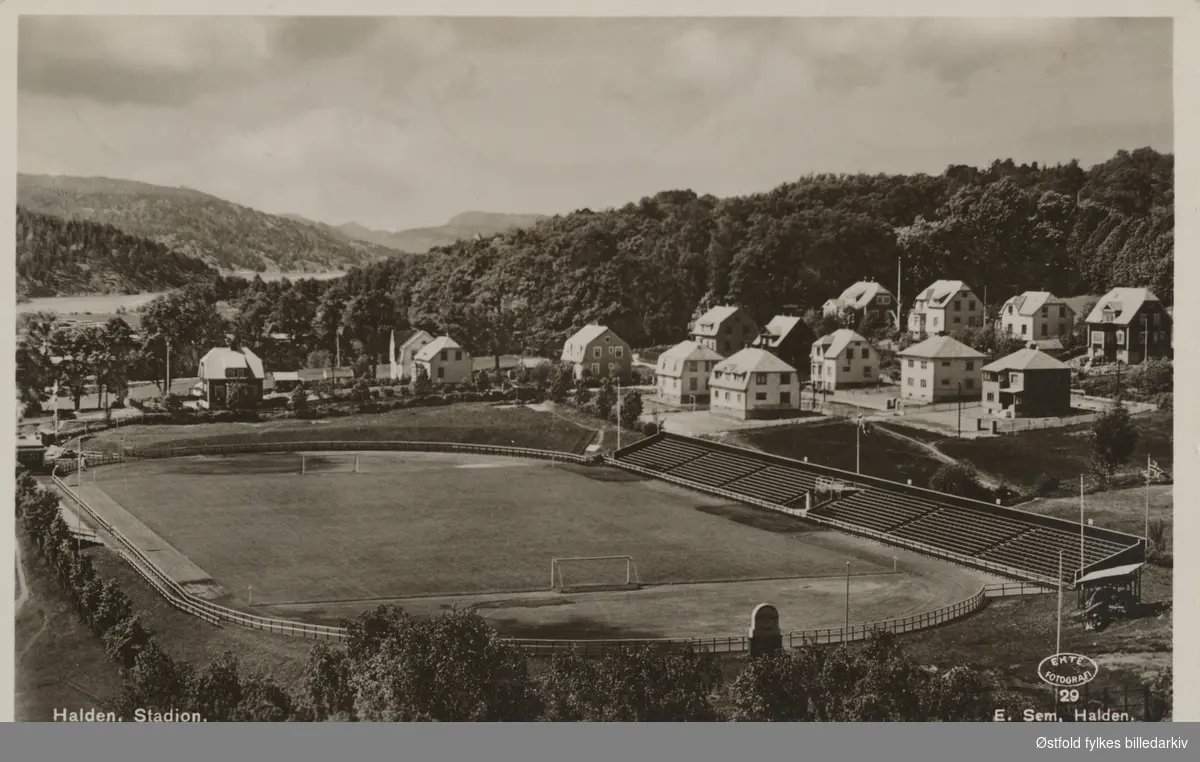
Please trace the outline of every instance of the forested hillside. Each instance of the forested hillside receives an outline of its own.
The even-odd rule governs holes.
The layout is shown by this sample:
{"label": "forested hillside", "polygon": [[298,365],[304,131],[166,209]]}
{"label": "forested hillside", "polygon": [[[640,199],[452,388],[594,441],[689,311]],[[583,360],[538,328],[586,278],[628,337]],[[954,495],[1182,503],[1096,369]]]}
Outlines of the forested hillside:
{"label": "forested hillside", "polygon": [[354,223],[347,223],[335,229],[350,237],[411,253],[425,253],[434,247],[450,245],[457,241],[481,236],[488,237],[515,228],[530,226],[546,218],[544,215],[477,212],[467,212],[454,216],[444,225],[433,227],[407,229],[396,232],[373,230]]}
{"label": "forested hillside", "polygon": [[[385,356],[391,331],[413,326],[450,334],[478,356],[523,352],[555,356],[564,338],[590,320],[606,323],[637,348],[684,340],[694,311],[701,302],[745,305],[761,323],[788,304],[811,310],[858,279],[875,278],[893,289],[899,261],[906,308],[919,290],[938,278],[964,279],[994,310],[1017,290],[1046,289],[1062,296],[1103,293],[1113,286],[1149,286],[1166,304],[1173,304],[1173,157],[1142,148],[1086,170],[1075,164],[1043,168],[998,161],[986,169],[952,167],[939,176],[814,176],[760,194],[722,199],[671,190],[612,211],[582,210],[480,240],[461,241],[419,257],[393,258],[350,269],[345,277],[329,281],[265,282],[224,278],[162,298],[142,309],[142,327],[155,348],[168,338],[179,362],[203,352],[227,330],[279,367],[294,367],[314,351],[333,352],[338,334],[344,361]],[[271,335],[284,332],[293,338],[286,346],[273,347]]]}
{"label": "forested hillside", "polygon": [[336,270],[396,255],[397,251],[349,237],[321,227],[280,216],[271,215],[186,188],[173,188],[125,180],[18,174],[18,203],[31,211],[67,218],[109,224],[129,234],[164,244],[171,249],[224,269],[311,272]]}
{"label": "forested hillside", "polygon": [[83,221],[70,221],[18,208],[16,212],[16,248],[17,292],[19,297],[31,297],[107,293],[133,293],[174,288],[216,276],[217,271],[197,259],[170,250],[162,244],[129,235],[111,226]]}
{"label": "forested hillside", "polygon": [[513,348],[549,350],[580,324],[593,320],[606,323],[637,347],[682,340],[693,311],[701,301],[741,303],[761,322],[789,304],[815,308],[858,279],[873,278],[893,288],[900,262],[904,303],[937,278],[963,279],[994,307],[1018,290],[1045,289],[1064,296],[1101,293],[1116,285],[1149,287],[1170,305],[1173,299],[1173,156],[1139,148],[1086,170],[1075,163],[1050,167],[996,161],[986,170],[956,165],[939,176],[812,176],[757,195],[719,199],[685,190],[666,191],[608,212],[582,210],[482,241],[465,241],[431,252],[402,279],[396,305],[416,323],[440,326],[467,335],[512,332],[494,339]]}

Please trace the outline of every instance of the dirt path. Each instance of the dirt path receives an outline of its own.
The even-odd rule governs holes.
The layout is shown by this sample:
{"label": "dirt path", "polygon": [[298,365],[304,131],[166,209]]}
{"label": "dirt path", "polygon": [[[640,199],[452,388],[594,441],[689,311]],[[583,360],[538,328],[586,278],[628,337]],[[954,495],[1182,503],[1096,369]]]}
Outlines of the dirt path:
{"label": "dirt path", "polygon": [[[881,431],[892,437],[909,443],[921,449],[936,459],[948,464],[962,464],[960,461],[943,452],[934,444],[903,434],[885,426],[876,428],[877,431]],[[979,479],[982,484],[990,489],[995,489],[1000,486],[1000,481],[992,475],[982,471],[973,464],[967,464],[979,474]]]}
{"label": "dirt path", "polygon": [[20,588],[20,592],[15,600],[14,607],[14,617],[19,616],[24,606],[29,599],[29,589],[24,567],[21,556],[21,548],[19,542],[15,544],[15,556],[17,577]]}

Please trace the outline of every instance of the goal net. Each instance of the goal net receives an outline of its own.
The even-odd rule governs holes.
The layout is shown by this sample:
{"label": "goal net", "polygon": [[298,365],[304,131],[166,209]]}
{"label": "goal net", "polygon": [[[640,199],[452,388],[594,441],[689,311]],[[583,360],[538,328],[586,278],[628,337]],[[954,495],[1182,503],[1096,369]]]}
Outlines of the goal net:
{"label": "goal net", "polygon": [[590,590],[635,589],[641,585],[635,562],[631,556],[599,556],[597,557],[575,557],[553,558],[551,562],[551,589],[564,592]]}
{"label": "goal net", "polygon": [[324,453],[320,454],[301,454],[301,475],[336,474],[354,474],[361,473],[359,455],[355,453]]}

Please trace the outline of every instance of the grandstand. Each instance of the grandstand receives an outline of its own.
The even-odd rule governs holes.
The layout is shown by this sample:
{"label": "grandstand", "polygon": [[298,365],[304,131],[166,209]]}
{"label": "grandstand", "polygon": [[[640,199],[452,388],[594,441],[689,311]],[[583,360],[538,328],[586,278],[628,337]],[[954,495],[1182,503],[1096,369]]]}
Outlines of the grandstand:
{"label": "grandstand", "polygon": [[677,480],[701,490],[717,490],[744,497],[752,504],[766,503],[795,514],[795,507],[817,489],[818,482],[836,479],[850,487],[842,496],[800,512],[808,520],[1016,578],[1052,583],[1057,579],[1061,552],[1064,584],[1072,584],[1082,573],[1144,560],[1144,544],[1141,538],[1091,526],[1081,527],[1075,523],[801,461],[679,435],[661,433],[614,452],[614,464]]}

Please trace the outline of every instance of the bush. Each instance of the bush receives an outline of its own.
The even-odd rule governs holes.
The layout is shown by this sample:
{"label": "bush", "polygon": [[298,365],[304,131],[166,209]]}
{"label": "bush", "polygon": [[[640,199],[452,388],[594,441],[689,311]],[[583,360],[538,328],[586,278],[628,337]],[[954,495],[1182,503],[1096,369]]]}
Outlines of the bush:
{"label": "bush", "polygon": [[385,398],[394,398],[396,393],[394,388],[389,387],[385,387],[382,391]]}
{"label": "bush", "polygon": [[956,463],[942,465],[930,478],[929,487],[934,490],[948,494],[980,500],[987,500],[990,496],[987,490],[982,486],[974,469],[965,465]]}
{"label": "bush", "polygon": [[641,422],[640,428],[643,434],[647,436],[653,436],[661,431],[661,424],[658,424],[652,421]]}
{"label": "bush", "polygon": [[1055,492],[1059,486],[1059,479],[1049,473],[1043,472],[1038,475],[1034,481],[1034,489],[1037,495],[1042,496],[1046,496]]}

